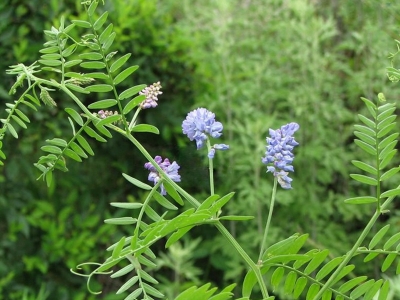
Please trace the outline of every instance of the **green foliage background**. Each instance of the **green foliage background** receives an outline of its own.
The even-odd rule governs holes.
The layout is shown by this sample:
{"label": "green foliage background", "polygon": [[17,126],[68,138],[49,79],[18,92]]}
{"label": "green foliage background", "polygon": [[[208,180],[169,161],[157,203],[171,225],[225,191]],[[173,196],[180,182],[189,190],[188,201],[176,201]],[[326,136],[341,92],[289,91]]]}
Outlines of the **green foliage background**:
{"label": "green foliage background", "polygon": [[[352,126],[357,121],[356,113],[363,110],[360,95],[371,99],[383,91],[387,99],[397,99],[400,91],[387,80],[385,68],[390,65],[386,55],[395,50],[394,39],[398,39],[400,5],[396,1],[298,0],[213,0],[195,1],[116,0],[105,4],[117,33],[115,50],[132,52],[132,61],[141,66],[127,85],[162,81],[163,91],[158,107],[141,115],[147,122],[160,128],[160,139],[155,141],[146,135],[141,138],[152,154],[170,157],[181,165],[182,185],[190,191],[205,195],[207,191],[206,169],[201,156],[181,133],[181,122],[191,109],[202,106],[210,109],[225,126],[223,141],[231,146],[230,150],[216,156],[218,186],[217,193],[238,192],[228,208],[231,214],[244,213],[257,215],[253,222],[229,224],[231,232],[245,245],[246,250],[255,251],[260,242],[273,181],[261,163],[269,128],[276,128],[293,120],[301,125],[296,139],[301,143],[296,152],[293,190],[278,193],[278,204],[272,224],[271,235],[275,242],[296,232],[310,232],[309,247],[331,248],[331,256],[342,255],[355,240],[370,210],[348,207],[341,201],[345,198],[370,192],[349,180],[350,160],[362,155],[352,144]],[[126,230],[103,224],[103,219],[119,215],[107,203],[135,199],[141,201],[140,195],[121,178],[121,171],[145,180],[147,174],[135,150],[117,137],[104,144],[93,144],[96,156],[78,166],[69,161],[69,174],[57,174],[55,182],[49,189],[35,179],[37,175],[32,165],[41,154],[40,149],[46,138],[59,136],[69,126],[57,113],[69,104],[57,99],[58,107],[32,115],[33,124],[17,140],[5,139],[6,165],[0,172],[0,299],[35,299],[42,291],[41,299],[95,299],[87,294],[85,281],[69,273],[69,269],[84,261],[102,261],[104,248],[116,241]],[[4,76],[0,84],[0,98],[2,102],[10,101],[7,91],[15,79],[4,75],[8,66],[20,62],[29,64],[38,58],[38,52],[44,41],[43,30],[57,23],[62,14],[70,21],[83,14],[79,1],[41,1],[9,0],[0,4],[0,57],[0,71]],[[198,284],[208,280],[219,286],[225,286],[245,274],[244,266],[212,228],[202,227],[193,231],[193,239],[161,256],[159,273],[170,297],[185,286],[180,283],[186,280]],[[105,276],[96,279],[106,299],[120,299],[112,296],[119,284]],[[358,270],[379,277],[379,262],[359,266]],[[400,216],[395,206],[384,221],[399,226]],[[91,95],[85,101],[89,103],[97,100]]]}

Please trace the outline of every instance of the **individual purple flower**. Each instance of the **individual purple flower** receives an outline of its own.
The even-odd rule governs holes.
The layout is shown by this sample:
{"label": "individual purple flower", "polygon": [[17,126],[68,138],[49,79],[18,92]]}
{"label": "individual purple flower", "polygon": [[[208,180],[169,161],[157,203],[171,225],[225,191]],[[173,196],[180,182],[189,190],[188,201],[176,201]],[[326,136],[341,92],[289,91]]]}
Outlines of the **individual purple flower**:
{"label": "individual purple flower", "polygon": [[[216,138],[220,137],[222,134],[223,127],[222,123],[215,121],[215,114],[211,112],[204,108],[198,108],[188,114],[186,118],[182,124],[183,133],[186,134],[191,141],[196,140],[197,150],[203,147],[205,142],[209,136]],[[221,149],[215,148],[212,154],[210,150],[209,156],[214,156],[215,150],[224,150],[230,148],[226,144],[227,148]]]}
{"label": "individual purple flower", "polygon": [[209,159],[210,158],[214,158],[214,157],[216,150],[225,150],[229,149],[229,145],[223,144],[214,144],[211,148],[211,149],[208,154]]}
{"label": "individual purple flower", "polygon": [[[175,161],[171,163],[170,162],[168,158],[164,158],[164,162],[161,156],[156,156],[154,159],[156,162],[167,175],[169,178],[175,182],[180,182],[181,178],[179,174],[178,175],[178,170],[180,167]],[[153,182],[155,184],[154,185],[158,183],[161,178],[161,176],[155,167],[149,162],[147,162],[144,166],[146,169],[150,171],[148,178],[148,180]],[[166,195],[167,193],[163,184],[161,184],[160,189],[161,189],[161,193],[162,195]]]}
{"label": "individual purple flower", "polygon": [[142,109],[153,108],[154,108],[158,105],[157,100],[158,102],[158,95],[163,94],[160,90],[162,86],[161,86],[160,82],[156,82],[158,83],[154,83],[148,87],[147,87],[140,92],[138,93],[141,95],[145,95],[145,99],[141,104]]}
{"label": "individual purple flower", "polygon": [[275,130],[269,129],[270,137],[266,137],[267,144],[265,156],[262,158],[262,162],[267,165],[267,172],[271,172],[277,179],[282,188],[287,189],[291,188],[292,179],[288,176],[289,172],[295,172],[292,164],[294,157],[292,152],[297,143],[292,135],[299,129],[299,125],[293,122],[283,126],[279,129]]}

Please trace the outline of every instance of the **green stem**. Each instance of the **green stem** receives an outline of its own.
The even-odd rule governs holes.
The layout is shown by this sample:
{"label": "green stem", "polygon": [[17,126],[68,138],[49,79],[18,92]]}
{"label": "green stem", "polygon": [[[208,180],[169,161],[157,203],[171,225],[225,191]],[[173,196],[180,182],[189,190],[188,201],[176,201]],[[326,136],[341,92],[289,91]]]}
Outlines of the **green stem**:
{"label": "green stem", "polygon": [[[214,195],[214,185],[213,168],[213,160],[212,158],[208,158],[209,164],[209,173],[210,187],[210,191],[211,195]],[[207,139],[207,146],[208,154],[211,150],[211,146],[210,141],[211,140]]]}
{"label": "green stem", "polygon": [[[324,291],[328,289],[332,284],[336,277],[340,272],[347,264],[354,255],[357,250],[368,234],[379,217],[386,208],[393,200],[396,196],[392,196],[387,199],[382,205],[379,210],[377,209],[358,239],[350,251],[347,253],[345,258],[328,280],[323,286],[320,290],[318,294],[314,298],[314,300],[320,299]],[[400,184],[397,188],[398,189],[400,188]]]}
{"label": "green stem", "polygon": [[[264,298],[269,297],[268,292],[263,280],[260,270],[257,265],[253,262],[249,256],[245,251],[230,233],[220,222],[215,223],[217,228],[225,238],[229,239],[228,240],[248,265],[254,272],[256,276],[262,292]],[[126,133],[118,129],[118,132],[127,137],[139,150],[145,157],[156,169],[159,173],[164,174],[164,172],[154,160],[144,147],[130,134],[124,134]],[[177,191],[179,193],[186,198],[191,205],[196,208],[200,207],[200,202],[199,202],[173,181],[167,176],[163,176],[163,179],[172,185]]]}
{"label": "green stem", "polygon": [[222,235],[227,239],[246,262],[255,274],[261,290],[262,296],[263,294],[263,299],[265,299],[269,296],[268,291],[264,283],[260,269],[258,267],[252,260],[245,251],[236,240],[224,226],[220,222],[216,222],[215,225]]}
{"label": "green stem", "polygon": [[260,249],[259,258],[259,259],[257,260],[262,261],[263,252],[264,252],[268,235],[270,224],[272,217],[274,206],[276,196],[277,184],[277,179],[276,176],[274,179],[274,183],[272,193],[270,207],[267,221],[262,242]]}

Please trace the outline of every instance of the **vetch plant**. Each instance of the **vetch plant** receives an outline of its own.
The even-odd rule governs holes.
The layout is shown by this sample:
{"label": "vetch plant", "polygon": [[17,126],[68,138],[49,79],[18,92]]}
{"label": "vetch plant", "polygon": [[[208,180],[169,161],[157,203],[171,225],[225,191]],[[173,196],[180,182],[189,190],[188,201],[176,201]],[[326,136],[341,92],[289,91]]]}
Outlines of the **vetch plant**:
{"label": "vetch plant", "polygon": [[[8,73],[17,77],[9,92],[17,98],[13,103],[7,103],[6,113],[0,133],[0,159],[5,160],[2,139],[9,133],[18,139],[16,125],[26,129],[31,119],[19,108],[25,106],[36,111],[42,101],[47,105],[56,106],[56,93],[64,93],[79,107],[79,111],[72,108],[65,108],[71,127],[70,137],[48,139],[42,149],[45,153],[34,166],[42,173],[39,177],[50,187],[55,170],[68,171],[66,161],[73,160],[79,162],[95,154],[86,139],[91,138],[101,142],[113,137],[111,132],[121,135],[140,151],[145,162],[144,167],[149,171],[148,180],[155,185],[151,186],[127,174],[121,174],[131,184],[146,191],[143,202],[111,202],[112,207],[124,209],[129,216],[104,220],[106,224],[128,226],[131,235],[122,237],[106,249],[104,262],[79,264],[72,272],[87,278],[88,290],[95,294],[101,292],[92,290],[91,279],[95,274],[115,278],[130,277],[115,293],[126,295],[124,299],[164,299],[164,293],[157,289],[157,274],[153,275],[148,271],[157,266],[153,244],[165,242],[165,247],[170,247],[197,226],[208,225],[214,226],[229,244],[230,249],[238,253],[248,268],[246,276],[219,291],[208,283],[202,286],[192,286],[181,292],[175,299],[233,299],[235,285],[241,285],[241,300],[261,298],[254,293],[260,292],[262,299],[275,300],[274,291],[281,286],[291,300],[301,298],[313,300],[324,299],[386,299],[390,291],[390,281],[383,278],[376,279],[365,276],[346,277],[357,267],[349,262],[357,255],[364,255],[365,262],[380,256],[385,257],[380,271],[385,272],[393,265],[399,254],[400,233],[384,238],[390,225],[380,228],[370,241],[367,237],[380,215],[390,213],[390,204],[400,193],[400,186],[385,191],[383,184],[400,171],[400,167],[389,168],[396,151],[398,132],[393,132],[396,126],[395,103],[387,103],[382,93],[373,101],[363,98],[370,116],[358,115],[362,124],[355,126],[356,145],[372,158],[366,162],[355,160],[351,162],[360,170],[360,174],[350,174],[353,179],[374,189],[374,195],[348,198],[345,202],[350,205],[369,205],[376,210],[352,248],[331,259],[329,249],[302,250],[309,234],[295,234],[275,244],[270,244],[269,228],[272,221],[278,183],[283,190],[291,189],[293,180],[288,174],[295,171],[293,165],[295,147],[299,145],[294,138],[299,126],[295,121],[275,130],[270,129],[265,155],[260,163],[267,164],[267,173],[273,173],[274,182],[268,216],[258,257],[251,257],[224,225],[224,220],[252,222],[253,216],[242,215],[224,215],[224,206],[235,197],[233,192],[221,196],[215,193],[214,162],[216,150],[228,150],[227,144],[212,144],[211,140],[222,136],[223,124],[216,120],[214,113],[202,107],[189,112],[182,124],[182,131],[201,150],[206,144],[209,169],[210,194],[206,199],[196,199],[176,183],[185,180],[177,173],[180,168],[177,162],[151,155],[139,141],[141,132],[158,134],[159,130],[151,124],[139,124],[138,114],[144,109],[157,107],[161,86],[159,82],[148,87],[141,84],[122,90],[119,84],[137,70],[137,66],[122,67],[128,62],[130,54],[120,55],[111,48],[116,37],[112,24],[106,25],[108,13],[96,14],[98,0],[89,0],[82,3],[87,13],[87,20],[75,20],[67,26],[62,18],[59,28],[53,27],[45,32],[49,39],[42,50],[39,64],[11,66]],[[87,106],[80,100],[80,94],[99,93],[108,96]],[[86,31],[78,42],[70,34],[75,26]],[[400,78],[400,71],[393,66],[388,72],[394,82]],[[82,273],[82,266],[94,267],[89,274]],[[178,210],[179,205],[182,209],[172,217],[167,213]],[[51,72],[52,80],[46,79],[46,72]],[[186,202],[191,208],[183,207]],[[153,206],[154,201],[161,206]],[[400,272],[399,263],[396,272]]]}

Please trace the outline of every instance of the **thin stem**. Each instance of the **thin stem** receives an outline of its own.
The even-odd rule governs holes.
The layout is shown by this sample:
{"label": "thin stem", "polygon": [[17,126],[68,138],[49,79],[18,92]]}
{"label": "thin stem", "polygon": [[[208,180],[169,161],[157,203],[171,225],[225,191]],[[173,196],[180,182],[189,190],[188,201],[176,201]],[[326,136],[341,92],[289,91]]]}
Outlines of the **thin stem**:
{"label": "thin stem", "polygon": [[354,255],[357,250],[368,234],[375,223],[376,221],[379,217],[381,213],[380,211],[376,210],[374,214],[371,218],[367,225],[364,229],[360,236],[352,248],[346,255],[343,261],[342,262],[335,271],[330,277],[327,281],[322,287],[318,293],[314,298],[314,300],[318,300],[326,290],[330,287],[337,276],[348,263]]}
{"label": "thin stem", "polygon": [[228,240],[241,256],[246,262],[255,274],[261,290],[262,296],[263,294],[263,299],[265,299],[269,296],[268,291],[265,285],[259,268],[258,267],[252,260],[245,251],[236,240],[224,226],[218,221],[215,225],[220,232],[224,237],[228,239]]}
{"label": "thin stem", "polygon": [[[209,173],[210,187],[210,191],[211,195],[214,195],[214,184],[213,167],[213,158],[208,157],[209,165]],[[211,150],[211,146],[210,141],[211,140],[207,139],[207,149],[209,154]]]}
{"label": "thin stem", "polygon": [[277,179],[275,176],[274,181],[274,183],[272,193],[270,207],[268,217],[266,224],[265,231],[264,229],[264,234],[262,242],[260,249],[259,259],[257,260],[261,261],[262,259],[263,253],[266,246],[266,242],[268,235],[270,224],[272,217],[274,206],[276,196],[277,184]]}

